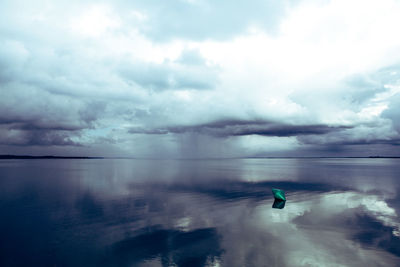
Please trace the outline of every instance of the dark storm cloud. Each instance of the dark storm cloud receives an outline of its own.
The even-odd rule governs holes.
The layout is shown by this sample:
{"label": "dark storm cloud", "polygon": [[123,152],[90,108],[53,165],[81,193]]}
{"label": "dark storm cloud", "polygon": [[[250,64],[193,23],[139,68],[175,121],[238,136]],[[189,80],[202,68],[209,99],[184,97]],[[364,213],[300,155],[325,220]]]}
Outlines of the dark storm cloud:
{"label": "dark storm cloud", "polygon": [[73,131],[80,130],[86,127],[75,124],[69,124],[69,123],[52,120],[51,118],[26,118],[26,119],[18,117],[14,117],[10,116],[9,118],[0,118],[0,125],[7,125],[11,129],[16,129],[29,131],[30,130],[50,130]]}
{"label": "dark storm cloud", "polygon": [[184,133],[197,133],[219,137],[238,136],[253,135],[285,137],[307,135],[321,135],[333,132],[342,131],[340,130],[351,128],[350,126],[334,126],[314,124],[310,125],[294,125],[258,120],[253,121],[239,120],[220,120],[213,122],[190,126],[178,126],[152,129],[134,128],[129,129],[129,133],[136,134],[162,134],[173,133],[177,134]]}
{"label": "dark storm cloud", "polygon": [[330,146],[359,145],[367,145],[376,144],[391,145],[396,146],[400,145],[400,138],[398,139],[374,139],[362,138],[346,140],[344,137],[342,140],[333,141],[325,140],[323,141],[316,138],[310,137],[299,137],[298,140],[305,144],[321,145],[325,145],[329,146],[327,148]]}
{"label": "dark storm cloud", "polygon": [[[72,141],[74,137],[79,137],[82,130],[94,128],[96,120],[103,115],[106,105],[104,102],[94,101],[88,101],[56,97],[41,90],[25,89],[22,84],[20,89],[18,88],[11,92],[7,93],[8,97],[0,100],[0,143],[4,145],[27,146],[79,146],[80,142]],[[32,98],[31,95],[40,96]]]}
{"label": "dark storm cloud", "polygon": [[72,138],[79,136],[78,132],[65,131],[61,130],[36,130],[38,129],[20,130],[5,129],[1,128],[0,131],[0,145],[23,146],[82,146],[82,144],[78,142],[73,141]]}
{"label": "dark storm cloud", "polygon": [[0,127],[0,145],[26,146],[80,146],[82,145],[72,140],[71,137],[75,136],[78,134],[73,132],[60,130],[30,129],[17,130],[10,128]]}
{"label": "dark storm cloud", "polygon": [[68,133],[49,131],[30,131],[27,135],[27,141],[22,145],[29,146],[80,146],[80,144],[75,142],[71,140]]}
{"label": "dark storm cloud", "polygon": [[104,101],[94,101],[87,103],[87,104],[84,108],[79,111],[79,116],[82,121],[89,125],[91,124],[98,119],[99,115],[100,114],[104,113],[105,110],[107,105]]}
{"label": "dark storm cloud", "polygon": [[[83,102],[71,102],[70,106],[73,110],[69,110],[68,105],[58,103],[49,97],[47,98],[38,100],[32,99],[30,103],[26,103],[22,106],[18,106],[15,100],[10,102],[2,101],[2,107],[0,107],[0,125],[8,125],[11,129],[34,130],[52,130],[75,131],[92,127],[94,122],[104,112],[106,105],[104,102],[93,101]],[[47,97],[44,93],[43,97]]]}
{"label": "dark storm cloud", "polygon": [[394,133],[382,125],[378,124],[374,124],[370,125],[358,125],[351,128],[343,129],[342,131],[329,133],[325,135],[318,135],[312,134],[305,136],[305,135],[297,137],[298,141],[304,144],[317,145],[326,145],[328,148],[334,146],[364,145],[378,144],[387,145],[400,145],[400,135]]}

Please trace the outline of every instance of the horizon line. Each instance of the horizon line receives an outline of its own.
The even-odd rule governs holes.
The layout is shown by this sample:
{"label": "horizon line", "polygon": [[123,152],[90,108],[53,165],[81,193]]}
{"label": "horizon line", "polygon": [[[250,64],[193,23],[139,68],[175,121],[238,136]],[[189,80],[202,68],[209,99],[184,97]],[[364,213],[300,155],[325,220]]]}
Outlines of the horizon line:
{"label": "horizon line", "polygon": [[297,159],[328,158],[369,158],[373,159],[380,158],[400,158],[400,156],[381,156],[377,155],[371,156],[255,156],[233,157],[203,157],[187,158],[183,158],[149,157],[118,156],[111,157],[103,156],[69,156],[47,155],[36,156],[32,155],[21,155],[5,154],[1,154],[0,159],[136,159],[159,160],[165,159],[168,160],[213,160],[236,159]]}

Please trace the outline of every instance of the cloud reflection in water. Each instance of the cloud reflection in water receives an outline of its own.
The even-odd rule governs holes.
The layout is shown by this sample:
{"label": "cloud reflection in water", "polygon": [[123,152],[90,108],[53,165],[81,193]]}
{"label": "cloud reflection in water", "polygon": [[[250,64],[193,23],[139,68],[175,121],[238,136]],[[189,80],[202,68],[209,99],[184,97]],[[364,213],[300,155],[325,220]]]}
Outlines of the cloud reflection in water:
{"label": "cloud reflection in water", "polygon": [[[384,164],[380,182],[389,186],[378,186],[371,192],[364,188],[373,188],[375,180],[362,168],[362,177],[358,175],[357,162],[353,161],[353,167],[350,172],[349,163],[331,168],[332,161],[313,161],[314,168],[307,172],[303,166],[308,162],[279,161],[279,166],[285,166],[292,175],[274,181],[268,173],[276,165],[267,160],[214,162],[189,162],[187,168],[180,162],[160,162],[160,172],[151,167],[158,162],[116,161],[15,161],[11,163],[0,162],[1,194],[0,211],[3,216],[0,222],[0,264],[4,266],[49,265],[74,266],[297,266],[395,266],[399,260],[399,224],[397,198],[393,193],[400,185],[392,182],[399,172],[397,165]],[[271,190],[274,186],[284,189],[289,200],[284,209],[272,209],[273,198]],[[240,178],[249,176],[248,169],[256,168],[256,173],[263,174],[266,179],[251,180]],[[327,177],[345,176],[348,170],[347,181],[336,179],[325,179],[326,172],[331,173]],[[374,165],[370,175],[376,175],[377,169]]]}

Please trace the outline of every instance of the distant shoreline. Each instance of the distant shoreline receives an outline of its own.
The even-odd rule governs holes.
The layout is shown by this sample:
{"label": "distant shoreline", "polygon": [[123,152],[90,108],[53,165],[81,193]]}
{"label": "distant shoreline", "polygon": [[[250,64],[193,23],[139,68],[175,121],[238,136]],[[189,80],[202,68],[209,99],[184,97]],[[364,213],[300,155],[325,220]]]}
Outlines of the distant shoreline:
{"label": "distant shoreline", "polygon": [[289,156],[287,157],[243,157],[246,158],[260,158],[260,159],[264,158],[268,158],[272,159],[276,158],[277,159],[281,158],[283,159],[288,158],[286,159],[294,158],[292,159],[301,158],[311,158],[309,159],[316,158],[314,159],[323,158],[328,158],[326,159],[332,158],[330,159],[339,158],[369,158],[373,159],[380,158],[400,158],[400,156],[318,156],[300,157],[293,157]]}
{"label": "distant shoreline", "polygon": [[[236,159],[347,159],[355,159],[359,158],[372,159],[381,159],[400,158],[400,157],[396,156],[373,156],[357,157],[353,156],[333,157],[323,157],[325,156],[319,157],[315,156],[305,157],[289,157],[291,156],[285,157],[260,157],[255,156],[251,157],[238,157],[216,158],[169,158],[175,160],[213,160]],[[152,160],[150,159],[159,160],[164,158],[150,158],[128,157],[100,157],[78,156],[61,156],[47,155],[43,156],[21,155],[0,155],[0,160],[3,159],[145,159]]]}
{"label": "distant shoreline", "polygon": [[0,159],[104,159],[104,157],[94,157],[76,156],[54,156],[50,155],[42,156],[21,155],[0,155]]}

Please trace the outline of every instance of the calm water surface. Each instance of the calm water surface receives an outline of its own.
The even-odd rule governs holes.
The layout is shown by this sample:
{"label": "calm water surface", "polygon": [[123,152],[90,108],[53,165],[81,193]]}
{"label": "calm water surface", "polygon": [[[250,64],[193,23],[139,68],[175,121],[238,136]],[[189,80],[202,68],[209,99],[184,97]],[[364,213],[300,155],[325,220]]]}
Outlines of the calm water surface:
{"label": "calm water surface", "polygon": [[[152,160],[108,159],[78,160],[55,159],[51,160],[0,160],[0,266],[364,266],[400,266],[400,169],[400,159],[249,159],[227,160]],[[274,209],[271,188],[280,188],[286,192],[287,201],[284,209]]]}

